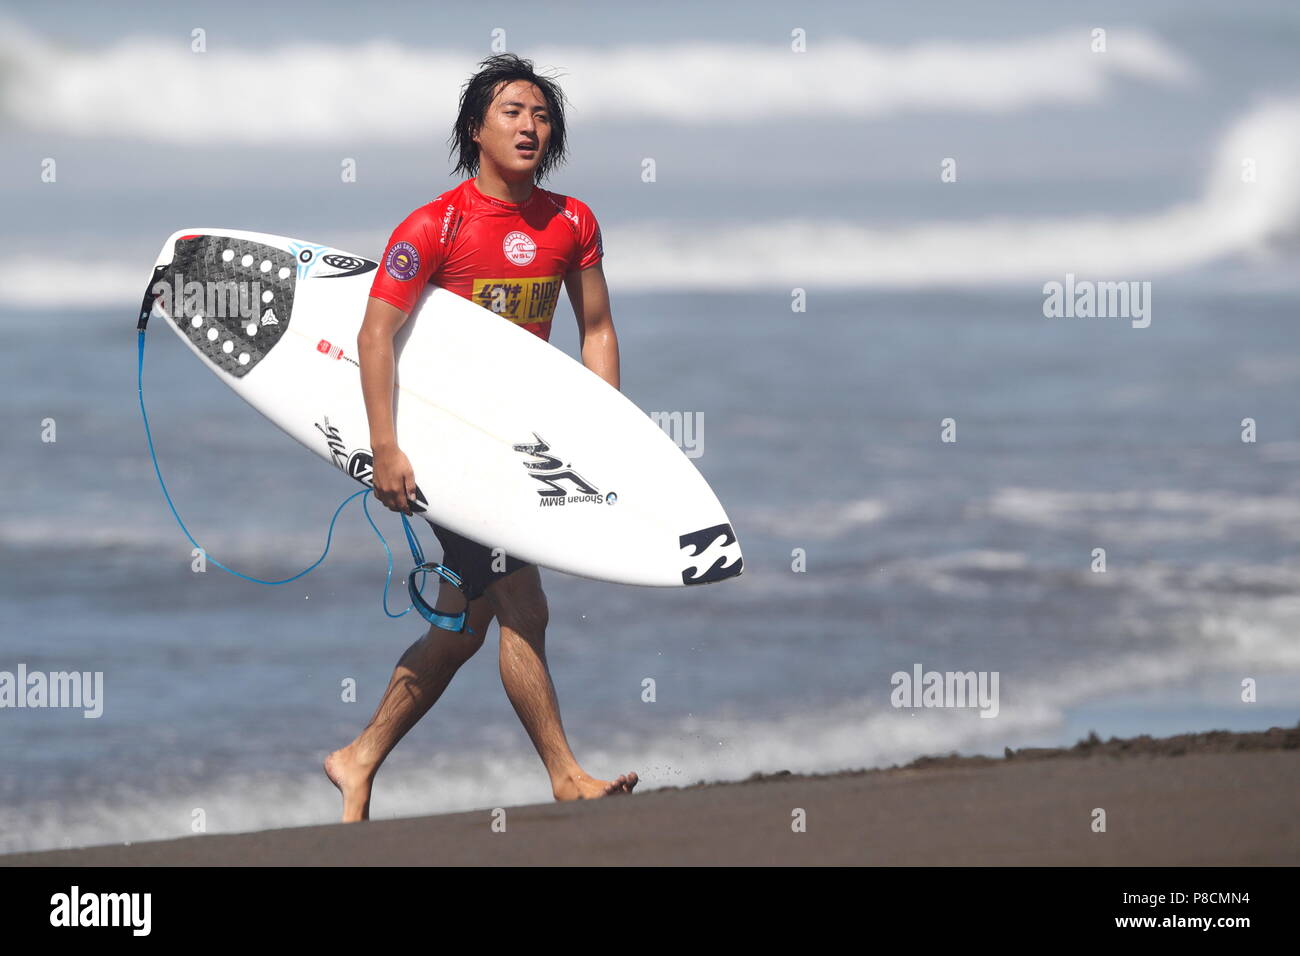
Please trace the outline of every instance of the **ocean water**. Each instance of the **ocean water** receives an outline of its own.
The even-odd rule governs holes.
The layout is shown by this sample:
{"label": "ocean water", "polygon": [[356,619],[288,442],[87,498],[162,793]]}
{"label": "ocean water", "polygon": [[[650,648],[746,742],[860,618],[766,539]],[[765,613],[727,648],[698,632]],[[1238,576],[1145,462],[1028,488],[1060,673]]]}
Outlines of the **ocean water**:
{"label": "ocean water", "polygon": [[[547,650],[571,745],[593,775],[638,771],[647,788],[781,770],[816,772],[905,762],[923,754],[1071,744],[1081,737],[1293,725],[1300,716],[1300,185],[1300,10],[1282,0],[1000,5],[758,2],[591,11],[582,32],[549,11],[488,5],[454,14],[398,0],[381,20],[347,4],[256,6],[240,0],[201,15],[173,3],[0,10],[0,447],[9,466],[0,505],[0,670],[103,672],[103,716],[65,709],[0,709],[0,852],[185,836],[201,810],[208,833],[330,822],[341,806],[319,763],[361,730],[422,621],[383,615],[384,551],[353,502],[338,520],[328,561],[307,578],[275,588],[190,568],[190,546],[166,508],[146,449],[136,390],[135,308],[160,243],[176,229],[213,224],[304,237],[375,257],[396,221],[452,184],[445,141],[459,86],[500,27],[514,50],[561,69],[570,104],[570,161],[546,187],[583,198],[601,222],[626,393],[644,409],[701,416],[704,472],[728,510],[745,552],[746,573],[714,587],[668,590],[623,587],[541,572],[552,615]],[[148,333],[144,386],[160,465],[181,515],[210,556],[252,576],[283,578],[317,560],[335,507],[359,487],[279,432],[227,389],[161,324]],[[495,632],[380,771],[371,810],[376,819],[548,800],[548,781],[499,683]],[[1086,280],[1150,282],[1151,320],[1044,317],[1044,282]],[[892,675],[915,669],[998,674],[997,710],[892,707]],[[407,562],[399,521],[372,508],[397,557],[395,611]],[[552,342],[576,355],[575,323],[562,302]],[[1105,55],[1089,48],[1095,27],[1109,31]],[[207,52],[190,52],[193,28],[206,30]],[[792,28],[806,30],[806,52],[790,51]]]}
{"label": "ocean water", "polygon": [[[648,788],[776,770],[815,771],[886,764],[933,752],[988,752],[1045,741],[1073,743],[1076,712],[1117,733],[1150,732],[1154,713],[1184,700],[1179,730],[1265,725],[1300,712],[1296,627],[1300,613],[1300,425],[1293,416],[1300,366],[1294,295],[1186,292],[1160,283],[1148,329],[1111,319],[1044,319],[1040,292],[824,294],[796,315],[782,296],[624,296],[618,308],[625,392],[644,408],[700,413],[704,424],[700,466],[728,508],[745,550],[746,573],[719,586],[677,591],[611,585],[542,572],[551,608],[548,652],[571,744],[592,774],[638,770]],[[104,714],[16,709],[3,713],[0,825],[8,850],[187,834],[196,807],[212,832],[330,821],[339,803],[318,762],[364,726],[399,655],[424,627],[380,612],[385,554],[353,503],[339,520],[329,561],[304,580],[272,588],[190,568],[189,546],[164,505],[145,446],[135,387],[136,335],[129,316],[97,313],[55,318],[12,315],[2,360],[10,397],[3,426],[13,470],[4,503],[0,603],[5,667],[104,672]],[[318,557],[329,516],[355,485],[285,437],[204,370],[163,325],[146,342],[145,393],[161,467],[186,524],[214,558],[255,576],[284,578]],[[548,799],[547,781],[499,684],[493,634],[393,755],[376,782],[376,818]],[[891,707],[892,673],[925,670],[999,672],[999,714]],[[400,524],[374,509],[404,569]],[[1243,678],[1259,682],[1259,704],[1240,703]],[[1241,443],[1241,418],[1258,421],[1259,441]],[[957,442],[940,442],[941,420],[956,419]],[[1096,547],[1107,549],[1106,572],[1089,570]],[[341,701],[343,680],[357,681],[358,702]],[[40,441],[45,418],[56,420],[56,442]],[[656,681],[656,702],[641,701],[644,679]],[[572,348],[572,330],[561,325],[556,344]],[[804,550],[806,571],[792,570],[794,549]]]}

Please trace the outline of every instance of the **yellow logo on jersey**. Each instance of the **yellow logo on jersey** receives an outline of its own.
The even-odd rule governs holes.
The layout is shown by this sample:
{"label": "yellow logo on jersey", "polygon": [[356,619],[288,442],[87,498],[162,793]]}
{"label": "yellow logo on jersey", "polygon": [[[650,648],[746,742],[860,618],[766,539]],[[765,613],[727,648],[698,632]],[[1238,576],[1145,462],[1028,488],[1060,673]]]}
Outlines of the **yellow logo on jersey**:
{"label": "yellow logo on jersey", "polygon": [[558,300],[562,278],[558,276],[500,279],[474,279],[471,300],[480,305],[518,324],[550,322]]}

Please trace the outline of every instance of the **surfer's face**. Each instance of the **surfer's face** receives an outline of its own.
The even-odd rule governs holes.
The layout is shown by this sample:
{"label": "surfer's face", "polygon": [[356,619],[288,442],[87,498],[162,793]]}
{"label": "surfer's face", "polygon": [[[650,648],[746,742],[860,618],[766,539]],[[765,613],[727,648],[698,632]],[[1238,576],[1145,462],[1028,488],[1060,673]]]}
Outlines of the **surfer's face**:
{"label": "surfer's face", "polygon": [[550,116],[544,97],[534,84],[523,81],[515,81],[500,89],[489,107],[479,130],[473,137],[480,147],[480,162],[489,161],[503,172],[531,177],[542,158],[548,145],[551,131]]}

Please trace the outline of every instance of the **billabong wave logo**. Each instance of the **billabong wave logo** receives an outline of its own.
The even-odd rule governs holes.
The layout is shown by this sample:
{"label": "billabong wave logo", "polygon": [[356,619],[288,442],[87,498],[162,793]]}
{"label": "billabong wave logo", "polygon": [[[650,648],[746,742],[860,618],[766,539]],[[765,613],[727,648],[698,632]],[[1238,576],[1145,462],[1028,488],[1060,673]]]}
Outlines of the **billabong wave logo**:
{"label": "billabong wave logo", "polygon": [[549,454],[551,447],[540,435],[534,433],[535,442],[513,444],[513,450],[533,457],[533,460],[522,463],[531,475],[545,486],[537,489],[540,507],[583,503],[603,503],[606,497],[601,491],[572,469],[571,465]]}
{"label": "billabong wave logo", "polygon": [[[333,464],[354,479],[373,488],[373,455],[369,448],[356,449],[349,452],[338,427],[331,424],[327,416],[323,416],[321,421],[313,424],[324,436]],[[428,502],[417,484],[415,491],[416,497],[411,508],[417,512],[425,512],[428,507]]]}
{"label": "billabong wave logo", "polygon": [[710,583],[739,575],[743,568],[743,560],[734,531],[729,524],[720,524],[679,536],[679,545],[689,563],[681,570],[683,585]]}

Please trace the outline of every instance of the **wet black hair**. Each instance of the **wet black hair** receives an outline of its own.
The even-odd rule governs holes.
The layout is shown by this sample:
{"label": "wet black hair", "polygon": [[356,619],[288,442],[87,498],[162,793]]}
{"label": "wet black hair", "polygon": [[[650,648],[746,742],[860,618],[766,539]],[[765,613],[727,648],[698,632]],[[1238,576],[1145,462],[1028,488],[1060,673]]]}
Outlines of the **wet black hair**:
{"label": "wet black hair", "polygon": [[534,70],[532,61],[504,52],[479,62],[481,69],[464,84],[461,92],[459,110],[451,138],[451,153],[459,155],[452,175],[463,171],[467,176],[476,176],[479,168],[479,146],[471,137],[479,130],[498,91],[512,82],[522,80],[536,85],[545,101],[550,120],[551,131],[548,146],[535,172],[535,181],[539,182],[565,160],[565,129],[564,108],[566,102],[562,91],[553,78],[539,75]]}

